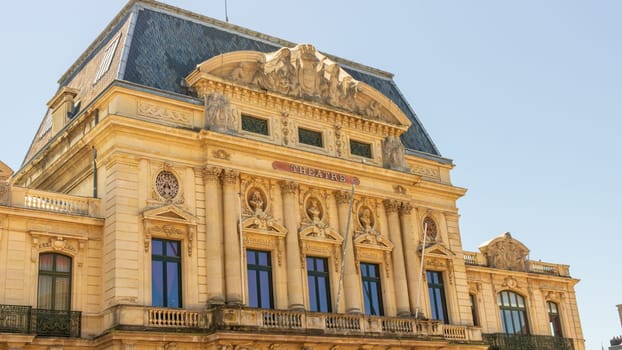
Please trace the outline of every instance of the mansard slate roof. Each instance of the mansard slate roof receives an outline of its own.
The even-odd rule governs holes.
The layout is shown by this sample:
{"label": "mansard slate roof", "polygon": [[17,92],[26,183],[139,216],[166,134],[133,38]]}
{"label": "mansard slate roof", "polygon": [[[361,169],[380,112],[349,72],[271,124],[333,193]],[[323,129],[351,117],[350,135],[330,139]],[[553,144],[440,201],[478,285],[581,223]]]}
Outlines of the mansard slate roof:
{"label": "mansard slate roof", "polygon": [[[61,87],[67,85],[94,56],[100,50],[120,31],[127,29],[128,33],[122,33],[128,40],[122,49],[119,67],[110,67],[118,72],[117,79],[177,94],[187,94],[181,81],[199,64],[217,55],[238,50],[251,50],[263,52],[273,52],[285,46],[292,47],[296,44],[262,34],[151,0],[132,0],[74,65],[65,74],[59,81]],[[402,136],[402,141],[408,149],[440,157],[440,153],[418,119],[416,115],[398,89],[390,74],[327,54],[340,65],[354,78],[366,83],[382,93],[395,103],[412,122],[411,127]],[[133,22],[128,26],[124,25],[127,20]]]}

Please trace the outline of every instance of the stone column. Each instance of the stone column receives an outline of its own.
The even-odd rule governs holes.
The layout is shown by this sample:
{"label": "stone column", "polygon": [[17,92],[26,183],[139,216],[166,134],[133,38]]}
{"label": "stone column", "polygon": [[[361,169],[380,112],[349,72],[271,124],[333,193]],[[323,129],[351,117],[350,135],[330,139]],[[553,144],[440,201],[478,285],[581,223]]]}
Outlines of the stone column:
{"label": "stone column", "polygon": [[304,302],[302,274],[302,268],[298,238],[298,228],[297,211],[298,207],[296,199],[298,188],[298,184],[291,181],[284,181],[280,183],[283,200],[283,207],[284,225],[287,230],[286,243],[287,281],[287,285],[289,304],[289,309],[296,310],[304,310]]}
{"label": "stone column", "polygon": [[[353,238],[351,233],[346,233],[347,227],[347,221],[351,194],[346,191],[339,191],[335,193],[339,218],[339,227],[340,233],[344,238],[343,244],[346,244],[346,237],[347,241],[346,252],[344,262],[344,279],[343,296],[340,300],[345,301],[346,313],[362,313],[361,288],[361,279],[357,272],[353,243]],[[355,219],[353,214],[350,221]],[[351,227],[353,226],[351,222]]]}
{"label": "stone column", "polygon": [[239,179],[239,174],[236,170],[227,169],[222,172],[223,190],[223,205],[224,215],[223,219],[224,245],[225,269],[226,303],[230,305],[238,305],[243,303],[242,296],[242,282],[241,265],[240,244],[238,232],[238,222],[239,218],[238,209],[238,198],[236,185]]}
{"label": "stone column", "polygon": [[402,233],[402,243],[405,254],[404,255],[404,259],[406,270],[406,275],[410,300],[411,312],[414,314],[416,310],[416,305],[417,289],[421,280],[419,273],[420,260],[417,251],[417,244],[415,228],[416,223],[412,214],[413,207],[409,202],[403,202],[400,211],[400,218]]}
{"label": "stone column", "polygon": [[390,239],[394,246],[392,253],[393,267],[393,274],[395,289],[397,312],[398,316],[410,316],[410,309],[408,289],[405,266],[404,253],[401,236],[400,221],[398,215],[398,211],[400,208],[400,202],[393,200],[385,200],[384,205],[387,216]]}
{"label": "stone column", "polygon": [[220,175],[223,169],[216,167],[209,167],[204,170],[206,221],[206,253],[207,275],[207,301],[208,305],[221,305],[225,303],[225,296],[224,289],[225,283],[223,273],[223,238],[222,215],[222,191],[220,185]]}

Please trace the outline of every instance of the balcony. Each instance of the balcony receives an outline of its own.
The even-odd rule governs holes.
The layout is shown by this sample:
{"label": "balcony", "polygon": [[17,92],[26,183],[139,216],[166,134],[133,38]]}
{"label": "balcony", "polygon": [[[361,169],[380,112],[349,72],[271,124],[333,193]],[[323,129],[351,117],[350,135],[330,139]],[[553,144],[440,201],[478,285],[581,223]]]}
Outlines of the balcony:
{"label": "balcony", "polygon": [[490,346],[489,350],[575,350],[571,339],[550,336],[536,335],[519,335],[509,334],[496,333],[492,334],[483,334],[483,340]]}
{"label": "balcony", "polygon": [[115,307],[106,319],[116,322],[105,325],[106,328],[130,329],[145,329],[153,331],[180,330],[186,332],[211,333],[223,330],[232,331],[271,333],[279,334],[286,333],[301,333],[319,335],[331,335],[367,337],[390,336],[404,338],[442,340],[456,342],[482,342],[480,328],[452,325],[446,325],[434,320],[419,320],[412,318],[384,317],[355,314],[343,314],[249,308],[241,307],[221,307],[208,310],[188,310],[133,306],[124,305]]}
{"label": "balcony", "polygon": [[99,206],[100,200],[95,198],[75,196],[13,186],[9,186],[9,191],[0,197],[0,205],[4,205],[60,213],[97,217],[99,216]]}
{"label": "balcony", "polygon": [[36,309],[29,306],[0,305],[0,332],[11,333],[33,334],[38,336],[55,337],[80,337],[81,327],[81,312],[77,311],[67,311]]}

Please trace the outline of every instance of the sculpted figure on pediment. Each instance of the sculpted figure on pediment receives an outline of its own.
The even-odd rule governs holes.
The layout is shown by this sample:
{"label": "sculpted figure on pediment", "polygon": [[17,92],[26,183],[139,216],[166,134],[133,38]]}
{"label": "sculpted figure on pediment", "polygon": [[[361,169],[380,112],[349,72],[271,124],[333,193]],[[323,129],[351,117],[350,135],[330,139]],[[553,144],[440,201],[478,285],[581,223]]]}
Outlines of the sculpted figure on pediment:
{"label": "sculpted figure on pediment", "polygon": [[405,160],[405,149],[399,137],[395,136],[388,136],[383,143],[383,159],[384,167],[386,168],[403,171],[408,169]]}
{"label": "sculpted figure on pediment", "polygon": [[526,271],[527,256],[529,252],[527,248],[520,242],[513,239],[509,233],[506,233],[501,237],[494,239],[487,244],[481,247],[480,249],[487,258],[489,266],[495,268],[518,271]]}
{"label": "sculpted figure on pediment", "polygon": [[213,93],[205,96],[205,125],[207,129],[223,132],[227,131],[232,132],[237,129],[237,120],[235,111],[226,96],[218,93]]}

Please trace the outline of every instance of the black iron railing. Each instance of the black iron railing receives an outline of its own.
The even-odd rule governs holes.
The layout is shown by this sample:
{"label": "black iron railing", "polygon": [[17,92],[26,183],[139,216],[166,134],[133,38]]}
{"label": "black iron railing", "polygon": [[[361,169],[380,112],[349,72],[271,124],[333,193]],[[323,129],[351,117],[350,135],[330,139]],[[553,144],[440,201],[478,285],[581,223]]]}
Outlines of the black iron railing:
{"label": "black iron railing", "polygon": [[483,341],[490,345],[489,350],[575,350],[571,339],[550,336],[536,335],[519,335],[496,333],[494,334],[483,334]]}
{"label": "black iron railing", "polygon": [[0,305],[0,332],[34,334],[41,336],[68,337],[80,337],[81,327],[81,312],[77,311],[48,310],[42,309],[35,309],[29,306],[4,305]]}
{"label": "black iron railing", "polygon": [[15,333],[29,333],[30,323],[31,307],[27,306],[7,305],[0,305],[0,332]]}

